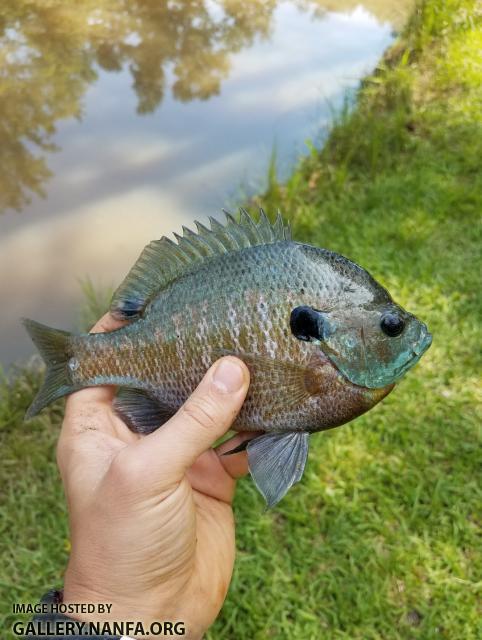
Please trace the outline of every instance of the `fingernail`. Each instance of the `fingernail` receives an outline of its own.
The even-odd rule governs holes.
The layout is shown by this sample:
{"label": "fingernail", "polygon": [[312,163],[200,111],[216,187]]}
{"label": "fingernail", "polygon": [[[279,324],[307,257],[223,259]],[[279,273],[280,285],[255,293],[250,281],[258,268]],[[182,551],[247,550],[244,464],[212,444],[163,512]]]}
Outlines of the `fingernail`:
{"label": "fingernail", "polygon": [[240,365],[238,365],[233,359],[224,359],[219,363],[214,372],[213,377],[213,384],[217,391],[221,393],[233,393],[237,391],[242,387],[244,380],[243,372]]}

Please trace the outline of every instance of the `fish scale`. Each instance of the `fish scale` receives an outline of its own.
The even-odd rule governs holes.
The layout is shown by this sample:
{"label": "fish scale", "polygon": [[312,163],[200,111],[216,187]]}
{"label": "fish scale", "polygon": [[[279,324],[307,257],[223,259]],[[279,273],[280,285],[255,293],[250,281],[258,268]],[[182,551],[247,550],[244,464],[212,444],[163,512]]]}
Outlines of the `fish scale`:
{"label": "fish scale", "polygon": [[[81,364],[72,377],[74,384],[82,386],[109,382],[112,375],[124,385],[148,391],[173,413],[193,391],[208,366],[216,360],[220,351],[237,352],[274,359],[278,357],[284,361],[302,366],[307,364],[312,356],[312,345],[294,339],[289,330],[289,313],[291,308],[311,302],[324,309],[338,293],[330,264],[326,265],[327,278],[319,278],[302,244],[281,242],[274,244],[245,248],[235,254],[224,254],[211,260],[201,268],[178,279],[148,305],[142,318],[117,332],[114,337],[95,335],[78,339],[72,354]],[[323,381],[324,390],[322,402],[307,395],[303,402],[273,415],[271,406],[272,380],[256,371],[248,398],[234,426],[239,429],[258,430],[267,426],[280,431],[298,429],[311,432],[332,426],[345,417],[338,407],[340,392],[337,381],[346,393],[358,401],[360,412],[365,408],[365,393],[353,385],[346,385],[333,367],[328,366]],[[281,268],[282,276],[276,275]]]}
{"label": "fish scale", "polygon": [[[247,398],[233,426],[236,430],[265,432],[247,444],[249,467],[254,480],[270,506],[276,503],[301,476],[308,449],[307,434],[341,425],[371,408],[391,391],[395,380],[419,358],[430,342],[425,325],[393,303],[389,293],[359,266],[336,253],[291,241],[289,228],[279,216],[272,225],[263,212],[257,224],[243,209],[238,220],[227,214],[225,226],[212,218],[210,230],[197,222],[198,234],[186,229],[176,243],[163,238],[147,246],[113,298],[111,312],[128,323],[114,333],[73,336],[26,320],[26,326],[48,365],[45,383],[27,415],[32,415],[54,399],[82,387],[113,383],[122,388],[114,405],[131,429],[145,434],[157,428],[182,405],[201,380],[208,367],[222,355],[231,354],[243,359],[250,371],[251,380]],[[392,329],[395,315],[408,326],[401,339],[388,339],[381,329],[381,320],[390,312]]]}

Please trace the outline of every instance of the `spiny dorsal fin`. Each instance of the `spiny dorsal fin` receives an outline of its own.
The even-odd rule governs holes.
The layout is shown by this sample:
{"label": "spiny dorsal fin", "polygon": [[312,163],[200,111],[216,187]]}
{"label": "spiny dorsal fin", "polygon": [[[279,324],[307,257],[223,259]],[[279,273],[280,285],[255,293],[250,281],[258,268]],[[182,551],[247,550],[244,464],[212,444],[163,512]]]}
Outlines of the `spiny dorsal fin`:
{"label": "spiny dorsal fin", "polygon": [[226,221],[224,225],[214,218],[210,218],[210,229],[196,221],[197,233],[183,226],[183,236],[174,233],[177,243],[165,237],[152,242],[145,247],[137,261],[123,282],[114,294],[111,305],[111,311],[115,317],[125,320],[130,320],[138,317],[151,299],[161,290],[175,279],[193,270],[206,259],[248,247],[290,240],[291,236],[289,223],[284,222],[279,211],[273,225],[261,208],[259,220],[257,224],[245,209],[240,209],[239,221],[235,219],[229,212],[225,211]]}

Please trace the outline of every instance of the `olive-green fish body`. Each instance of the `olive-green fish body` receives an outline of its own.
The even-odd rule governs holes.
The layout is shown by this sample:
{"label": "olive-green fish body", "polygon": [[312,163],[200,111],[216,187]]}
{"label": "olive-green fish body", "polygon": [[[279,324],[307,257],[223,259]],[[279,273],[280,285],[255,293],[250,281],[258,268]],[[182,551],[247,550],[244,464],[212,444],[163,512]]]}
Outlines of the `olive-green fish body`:
{"label": "olive-green fish body", "polygon": [[[269,505],[276,503],[301,476],[307,453],[307,434],[343,424],[368,410],[390,392],[396,380],[418,359],[431,341],[424,325],[394,304],[388,293],[365,270],[336,253],[290,241],[289,230],[279,218],[272,226],[264,215],[256,226],[243,210],[239,223],[229,216],[225,227],[212,220],[210,230],[198,224],[198,235],[187,230],[176,244],[164,238],[149,245],[114,296],[111,312],[130,323],[113,333],[73,336],[26,321],[30,333],[50,367],[44,387],[30,409],[31,416],[52,400],[76,389],[101,384],[115,384],[122,388],[115,406],[132,429],[146,433],[158,427],[181,406],[200,381],[208,367],[221,356],[230,353],[244,360],[251,372],[249,394],[233,427],[238,430],[267,432],[247,444],[250,472]],[[386,333],[398,332],[402,322],[408,339]],[[287,470],[280,475],[276,469],[285,464]]]}
{"label": "olive-green fish body", "polygon": [[336,278],[330,263],[334,255],[318,249],[319,259],[326,262],[322,276],[312,263],[312,249],[296,243],[283,242],[246,248],[238,252],[212,258],[199,269],[174,281],[149,304],[142,318],[114,334],[83,336],[72,339],[72,359],[79,366],[72,373],[72,382],[79,386],[112,383],[144,390],[157,400],[168,411],[174,413],[194,389],[209,366],[223,353],[232,353],[243,358],[251,369],[252,379],[248,397],[234,426],[237,430],[288,431],[298,430],[312,432],[340,425],[368,410],[392,388],[373,390],[354,385],[341,375],[322,351],[314,353],[311,344],[295,339],[289,329],[291,309],[314,302],[316,307],[329,308],[342,293],[343,279]]}

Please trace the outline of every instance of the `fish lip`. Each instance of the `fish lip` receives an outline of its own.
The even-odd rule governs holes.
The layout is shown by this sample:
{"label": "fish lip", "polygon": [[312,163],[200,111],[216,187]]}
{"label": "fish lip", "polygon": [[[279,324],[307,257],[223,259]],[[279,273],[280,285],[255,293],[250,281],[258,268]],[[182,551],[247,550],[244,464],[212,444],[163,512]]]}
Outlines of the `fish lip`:
{"label": "fish lip", "polygon": [[426,331],[425,336],[424,336],[419,345],[415,348],[415,352],[420,356],[431,346],[433,338],[432,334],[427,330]]}
{"label": "fish lip", "polygon": [[420,356],[413,352],[412,353],[412,354],[403,364],[398,367],[394,369],[394,375],[397,379],[401,377],[415,362]]}
{"label": "fish lip", "polygon": [[432,344],[432,335],[426,330],[425,334],[418,344],[413,347],[412,352],[412,356],[409,361],[416,358],[420,358]]}
{"label": "fish lip", "polygon": [[421,341],[413,348],[410,357],[406,360],[407,361],[395,370],[395,375],[399,377],[414,364],[420,360],[422,356],[432,343],[432,336],[427,329],[425,334]]}

